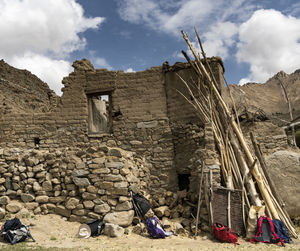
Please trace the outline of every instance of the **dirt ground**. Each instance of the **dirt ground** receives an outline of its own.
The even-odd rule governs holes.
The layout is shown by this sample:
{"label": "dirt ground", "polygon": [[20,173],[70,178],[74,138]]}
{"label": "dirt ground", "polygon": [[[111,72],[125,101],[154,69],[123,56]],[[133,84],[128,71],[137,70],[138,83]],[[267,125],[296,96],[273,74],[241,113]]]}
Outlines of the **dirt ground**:
{"label": "dirt ground", "polygon": [[[0,250],[17,250],[30,250],[31,248],[35,250],[50,250],[56,248],[55,250],[69,249],[76,250],[154,250],[232,250],[278,250],[283,248],[272,244],[252,244],[240,238],[239,241],[240,245],[218,243],[218,242],[211,240],[209,236],[198,236],[196,239],[187,237],[177,236],[172,236],[165,239],[152,239],[132,233],[125,235],[119,238],[110,238],[106,236],[100,236],[95,238],[83,239],[79,239],[76,237],[80,223],[73,222],[69,222],[57,215],[49,215],[30,217],[20,220],[26,225],[31,225],[30,230],[32,235],[36,241],[35,243],[28,239],[25,244],[23,243],[17,244],[10,249],[7,249],[8,244],[0,240]],[[284,250],[300,250],[300,242],[295,239],[293,244],[287,244]]]}

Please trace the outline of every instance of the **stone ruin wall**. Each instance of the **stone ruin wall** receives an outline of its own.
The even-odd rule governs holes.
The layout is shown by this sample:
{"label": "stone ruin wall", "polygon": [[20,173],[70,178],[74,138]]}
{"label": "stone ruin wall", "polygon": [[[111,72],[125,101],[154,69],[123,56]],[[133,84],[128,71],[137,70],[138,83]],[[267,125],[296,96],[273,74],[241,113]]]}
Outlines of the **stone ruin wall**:
{"label": "stone ruin wall", "polygon": [[[21,206],[17,203],[23,202],[25,207],[37,213],[45,213],[54,212],[67,217],[71,220],[85,221],[90,218],[96,218],[111,212],[124,213],[127,220],[133,216],[132,207],[128,193],[128,187],[145,192],[151,196],[152,207],[169,206],[178,190],[178,174],[190,174],[190,189],[197,192],[198,178],[201,168],[201,161],[208,165],[218,165],[218,157],[215,151],[213,134],[211,128],[200,123],[191,107],[174,89],[178,89],[185,93],[175,73],[190,77],[190,69],[184,66],[170,68],[154,67],[143,72],[129,73],[101,70],[96,70],[85,61],[76,61],[74,65],[75,71],[63,80],[63,95],[53,112],[21,114],[9,114],[0,119],[0,160],[0,203],[2,207],[12,206],[10,212]],[[113,115],[111,122],[111,132],[99,135],[88,135],[88,102],[87,95],[91,93],[109,93],[111,100],[110,108]],[[189,215],[190,207],[166,211],[163,215],[170,217]],[[217,59],[213,64],[214,75],[222,82],[222,66]],[[220,184],[219,170],[214,170],[214,184]],[[204,221],[207,213],[203,207],[201,214]],[[8,202],[12,199],[20,202]]]}

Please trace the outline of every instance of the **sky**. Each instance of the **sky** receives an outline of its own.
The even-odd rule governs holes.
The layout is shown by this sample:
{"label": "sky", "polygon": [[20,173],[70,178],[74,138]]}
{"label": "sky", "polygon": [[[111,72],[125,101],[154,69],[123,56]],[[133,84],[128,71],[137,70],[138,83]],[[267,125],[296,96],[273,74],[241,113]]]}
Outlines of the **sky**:
{"label": "sky", "polygon": [[225,66],[225,77],[229,83],[242,84],[249,82],[263,83],[275,74],[282,70],[287,73],[291,73],[300,68],[300,0],[135,0],[0,0],[0,58],[16,68],[27,69],[44,81],[60,96],[62,86],[61,79],[73,71],[72,62],[84,58],[90,59],[95,68],[106,68],[110,70],[122,70],[128,72],[142,71],[151,67],[161,65],[167,60],[170,65],[180,61],[185,62],[180,50],[188,51],[187,46],[181,35],[181,30],[187,32],[192,42],[196,42],[194,27],[198,30],[207,56],[218,56],[222,58]]}

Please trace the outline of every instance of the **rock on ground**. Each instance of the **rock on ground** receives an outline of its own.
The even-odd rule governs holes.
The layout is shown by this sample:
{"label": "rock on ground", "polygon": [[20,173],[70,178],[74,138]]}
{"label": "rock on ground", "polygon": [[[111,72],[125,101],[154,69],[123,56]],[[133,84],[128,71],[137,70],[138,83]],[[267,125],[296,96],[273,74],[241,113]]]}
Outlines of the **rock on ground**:
{"label": "rock on ground", "polygon": [[105,226],[104,230],[104,234],[110,237],[121,237],[124,233],[125,229],[117,225],[109,223],[106,223]]}
{"label": "rock on ground", "polygon": [[105,223],[110,223],[118,225],[123,227],[127,227],[127,226],[131,225],[134,215],[134,211],[132,210],[128,211],[118,212],[110,213],[106,214],[103,220],[104,220]]}

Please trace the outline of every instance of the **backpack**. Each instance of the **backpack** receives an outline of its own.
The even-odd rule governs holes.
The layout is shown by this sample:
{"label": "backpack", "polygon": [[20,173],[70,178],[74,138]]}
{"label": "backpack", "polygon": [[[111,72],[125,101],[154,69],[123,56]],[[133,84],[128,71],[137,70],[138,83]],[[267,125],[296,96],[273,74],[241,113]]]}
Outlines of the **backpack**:
{"label": "backpack", "polygon": [[165,231],[164,227],[163,226],[160,222],[156,217],[151,217],[146,220],[146,224],[147,230],[150,236],[150,237],[155,238],[164,238],[173,235],[173,232],[169,232]]}
{"label": "backpack", "polygon": [[273,223],[271,219],[265,215],[266,216],[263,216],[259,217],[257,225],[257,231],[254,237],[250,239],[250,242],[255,243],[257,242],[272,243],[280,245],[283,245],[284,241],[283,239],[279,238],[275,231]]}
{"label": "backpack", "polygon": [[104,230],[105,224],[103,221],[104,220],[95,219],[97,220],[94,220],[88,223],[86,223],[90,228],[91,232],[91,236],[99,236],[102,232]]}
{"label": "backpack", "polygon": [[137,193],[132,196],[132,198],[134,207],[137,212],[136,213],[139,217],[143,217],[150,209],[151,207],[149,201],[143,196]]}
{"label": "backpack", "polygon": [[2,231],[2,235],[4,239],[5,240],[11,244],[15,244],[18,242],[26,241],[24,240],[28,237],[32,239],[35,243],[35,241],[31,235],[29,229],[29,227],[22,224],[18,218],[14,218],[14,219],[6,221],[4,225],[3,225],[1,229]]}
{"label": "backpack", "polygon": [[231,243],[237,244],[238,246],[238,239],[237,235],[233,232],[231,228],[220,223],[215,223],[213,226],[213,234],[216,239],[222,242]]}
{"label": "backpack", "polygon": [[291,239],[288,232],[286,225],[281,220],[275,219],[273,220],[272,220],[274,227],[275,232],[278,236],[280,239],[284,240],[285,243],[290,243]]}

